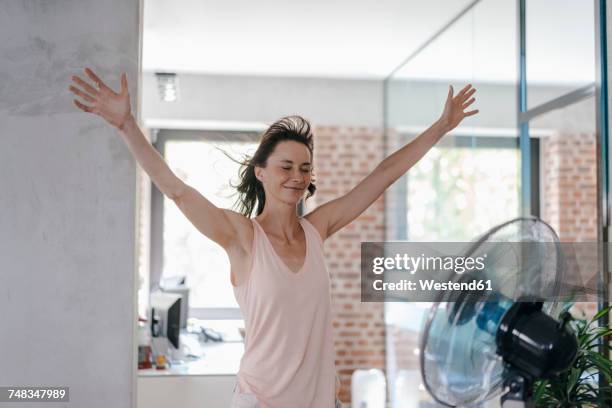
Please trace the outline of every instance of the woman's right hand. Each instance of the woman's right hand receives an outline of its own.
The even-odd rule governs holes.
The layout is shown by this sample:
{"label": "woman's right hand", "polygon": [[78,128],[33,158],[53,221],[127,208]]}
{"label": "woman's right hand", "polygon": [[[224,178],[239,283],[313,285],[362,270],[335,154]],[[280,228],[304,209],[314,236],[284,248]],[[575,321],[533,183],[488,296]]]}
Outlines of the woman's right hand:
{"label": "woman's right hand", "polygon": [[76,75],[72,76],[72,80],[83,88],[80,89],[73,85],[69,86],[70,91],[84,99],[87,105],[75,99],[74,104],[83,111],[93,113],[101,117],[118,129],[123,129],[124,125],[131,115],[130,100],[128,90],[127,77],[124,72],[121,77],[121,88],[119,94],[110,89],[90,68],[85,68],[85,72],[89,78],[93,80],[96,86],[93,86]]}

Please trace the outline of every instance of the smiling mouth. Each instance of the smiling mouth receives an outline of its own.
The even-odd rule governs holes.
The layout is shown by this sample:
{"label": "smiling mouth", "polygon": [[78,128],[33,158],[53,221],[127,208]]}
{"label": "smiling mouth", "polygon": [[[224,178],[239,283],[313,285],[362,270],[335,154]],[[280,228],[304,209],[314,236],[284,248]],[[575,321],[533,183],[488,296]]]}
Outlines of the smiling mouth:
{"label": "smiling mouth", "polygon": [[294,188],[290,187],[286,187],[284,188],[300,191],[298,190],[302,190],[302,188]]}

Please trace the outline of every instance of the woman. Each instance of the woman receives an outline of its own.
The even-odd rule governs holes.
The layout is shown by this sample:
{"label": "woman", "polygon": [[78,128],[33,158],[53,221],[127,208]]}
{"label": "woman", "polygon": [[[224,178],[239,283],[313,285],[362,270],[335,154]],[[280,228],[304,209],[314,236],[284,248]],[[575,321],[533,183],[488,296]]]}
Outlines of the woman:
{"label": "woman", "polygon": [[[476,114],[477,110],[464,112],[474,101],[475,89],[468,85],[455,96],[451,86],[441,117],[417,138],[382,161],[372,172],[347,194],[324,204],[301,218],[297,216],[296,208],[301,199],[310,197],[315,191],[312,177],[313,161],[313,142],[309,123],[300,117],[286,117],[271,125],[262,136],[258,149],[241,172],[241,181],[238,186],[241,208],[240,212],[218,208],[175,175],[143,135],[131,113],[126,75],[122,74],[120,92],[116,94],[88,67],[85,72],[95,86],[77,76],[71,78],[81,88],[71,85],[70,90],[88,104],[74,100],[75,105],[83,111],[97,114],[119,130],[130,151],[161,192],[173,201],[199,231],[225,249],[230,260],[231,280],[236,298],[245,318],[245,352],[241,362],[231,407],[302,408],[333,408],[336,392],[329,284],[329,278],[323,259],[323,241],[351,222],[370,206],[386,189],[416,163],[445,134],[456,126],[466,117]],[[250,219],[256,204],[256,218]]]}

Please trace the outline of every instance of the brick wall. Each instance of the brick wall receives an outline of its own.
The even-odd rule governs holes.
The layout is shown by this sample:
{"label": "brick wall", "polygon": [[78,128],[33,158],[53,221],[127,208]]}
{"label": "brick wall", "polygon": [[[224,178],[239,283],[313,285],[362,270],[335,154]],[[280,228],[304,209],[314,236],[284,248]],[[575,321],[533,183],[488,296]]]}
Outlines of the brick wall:
{"label": "brick wall", "polygon": [[[596,139],[594,133],[557,133],[541,139],[541,218],[550,224],[554,228],[562,242],[597,242],[597,170]],[[579,262],[583,265],[580,269],[582,282],[586,282],[596,276],[596,264],[591,268],[586,267],[584,255]],[[584,312],[589,318],[596,313],[597,303],[579,303],[574,307],[573,312]]]}
{"label": "brick wall", "polygon": [[[360,303],[360,245],[362,241],[384,241],[384,199],[382,195],[374,204],[359,217],[327,240],[325,246],[326,263],[331,276],[333,317],[336,353],[336,368],[341,380],[340,398],[344,402],[350,402],[350,383],[352,372],[359,368],[378,368],[385,371],[385,344],[384,303]],[[380,129],[349,127],[317,126],[314,130],[315,143],[314,166],[317,188],[316,195],[306,202],[306,213],[325,202],[336,198],[348,192],[372,171],[383,158],[383,134]]]}
{"label": "brick wall", "polygon": [[542,218],[551,224],[563,242],[597,241],[597,175],[595,134],[556,134],[541,139],[542,157],[541,169],[542,191]]}

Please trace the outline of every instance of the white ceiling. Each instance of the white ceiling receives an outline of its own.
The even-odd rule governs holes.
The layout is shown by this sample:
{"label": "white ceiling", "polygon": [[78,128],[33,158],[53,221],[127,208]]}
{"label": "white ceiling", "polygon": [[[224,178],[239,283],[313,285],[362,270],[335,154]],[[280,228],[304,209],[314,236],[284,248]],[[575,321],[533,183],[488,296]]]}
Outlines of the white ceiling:
{"label": "white ceiling", "polygon": [[431,1],[409,0],[315,0],[302,1],[286,0],[218,0],[144,0],[143,70],[201,73],[320,77],[366,78],[384,78],[413,51],[468,4],[470,0],[441,0]]}
{"label": "white ceiling", "polygon": [[[366,78],[375,79],[384,78],[421,45],[469,4],[473,0],[310,0],[306,1],[284,0],[144,0],[143,71],[161,71],[217,74],[318,77]],[[516,80],[516,0],[483,0],[470,13],[460,20],[421,53],[402,75],[428,79],[508,82]],[[529,81],[547,83],[591,83],[594,79],[594,55],[593,2],[569,0],[535,0],[527,3],[528,56],[527,72]]]}

